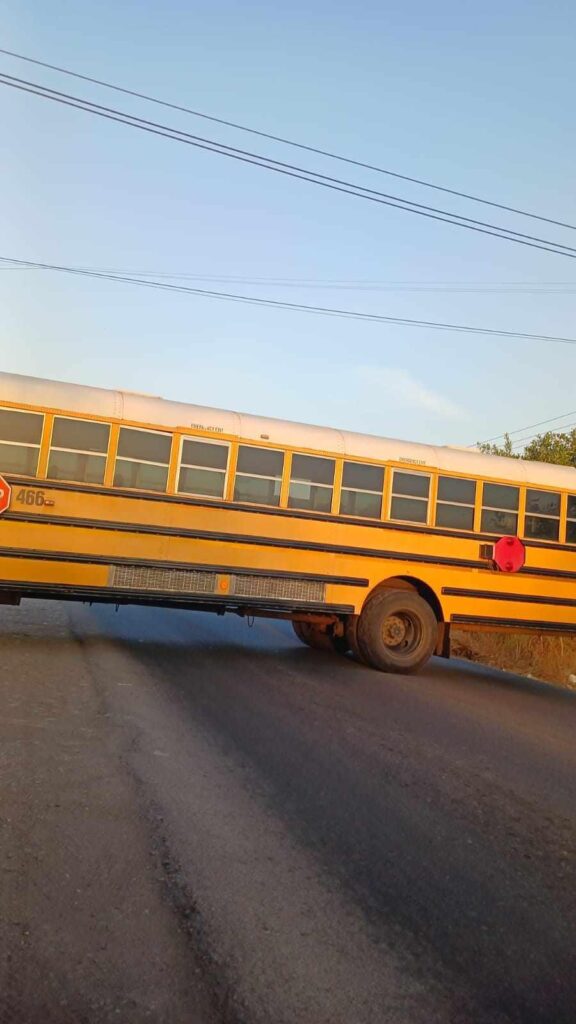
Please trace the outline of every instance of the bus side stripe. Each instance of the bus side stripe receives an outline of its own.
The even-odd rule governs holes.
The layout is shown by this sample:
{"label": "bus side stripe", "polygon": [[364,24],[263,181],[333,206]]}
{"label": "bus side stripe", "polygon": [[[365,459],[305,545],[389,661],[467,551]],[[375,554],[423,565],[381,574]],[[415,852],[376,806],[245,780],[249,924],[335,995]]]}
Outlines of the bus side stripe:
{"label": "bus side stripe", "polygon": [[79,554],[72,552],[47,552],[41,549],[31,549],[0,547],[0,557],[16,557],[29,560],[90,564],[123,565],[146,568],[159,568],[180,570],[209,572],[226,575],[244,575],[294,579],[303,581],[322,582],[329,584],[365,588],[369,586],[369,580],[365,578],[304,573],[281,570],[267,570],[187,562],[132,558],[106,555]]}
{"label": "bus side stripe", "polygon": [[[4,474],[6,480],[13,485],[46,490],[60,490],[78,493],[135,500],[140,501],[174,503],[189,507],[208,508],[262,515],[363,527],[370,529],[377,529],[467,540],[476,540],[486,543],[496,542],[501,538],[497,535],[463,530],[454,530],[418,524],[320,513],[283,508],[188,496],[181,494],[154,493],[58,481],[31,479]],[[576,544],[551,543],[522,538],[523,546],[547,551],[566,551],[576,554]],[[27,518],[17,513],[5,513],[3,518]]]}
{"label": "bus side stripe", "polygon": [[441,594],[448,596],[458,596],[479,599],[484,599],[500,601],[509,601],[521,603],[529,603],[570,607],[576,607],[576,599],[564,598],[530,594],[520,594],[452,587],[442,587]]}
{"label": "bus side stripe", "polygon": [[[300,510],[189,496],[182,494],[155,493],[63,482],[16,477],[5,475],[6,480],[15,487],[20,486],[45,490],[61,490],[84,494],[158,503],[178,504],[188,507],[207,508],[316,522],[333,523],[377,529],[477,540],[485,542],[495,542],[500,538],[496,535],[446,529],[403,522],[387,521],[367,518],[318,513]],[[576,553],[576,546],[568,548]],[[558,545],[554,545],[553,550],[558,549]]]}
{"label": "bus side stripe", "polygon": [[[48,523],[79,528],[158,535],[162,535],[224,543],[231,543],[340,554],[356,555],[379,559],[416,562],[486,569],[488,564],[484,561],[454,558],[441,558],[437,556],[380,549],[374,549],[260,536],[247,534],[234,534],[127,523],[51,516],[40,514],[28,517],[17,515],[9,517],[13,520],[18,520],[40,525]],[[13,549],[16,555],[19,550]]]}
{"label": "bus side stripe", "polygon": [[354,605],[330,604],[282,599],[272,599],[237,596],[226,596],[202,594],[188,596],[179,593],[162,591],[136,591],[79,585],[35,583],[25,580],[2,580],[0,584],[0,592],[16,593],[26,597],[41,597],[62,600],[67,599],[124,605],[157,605],[161,598],[162,606],[211,610],[226,607],[232,608],[243,607],[250,609],[259,608],[263,610],[297,612],[308,611],[320,614],[346,615],[354,613]]}
{"label": "bus side stripe", "polygon": [[519,630],[525,629],[559,633],[576,632],[576,624],[552,622],[538,620],[508,619],[502,618],[460,614],[451,615],[450,623],[455,624],[482,625],[494,628],[509,628]]}
{"label": "bus side stripe", "polygon": [[[234,534],[167,527],[145,524],[133,524],[119,521],[97,520],[54,516],[43,514],[28,516],[17,513],[5,513],[2,520],[26,522],[34,524],[49,524],[80,528],[139,534],[170,536],[186,539],[206,540],[223,543],[232,543],[359,556],[378,559],[457,567],[482,569],[491,573],[495,571],[489,561],[438,556],[419,553],[356,547],[316,542],[311,542],[246,534]],[[576,572],[527,566],[520,570],[521,575],[537,576],[549,578],[575,580]]]}

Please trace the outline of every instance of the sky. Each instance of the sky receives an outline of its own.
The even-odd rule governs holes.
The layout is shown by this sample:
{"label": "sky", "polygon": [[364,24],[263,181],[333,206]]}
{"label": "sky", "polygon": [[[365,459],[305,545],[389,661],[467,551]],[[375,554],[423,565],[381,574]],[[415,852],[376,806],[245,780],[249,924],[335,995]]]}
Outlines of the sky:
{"label": "sky", "polygon": [[[259,3],[103,0],[96,4],[0,0],[0,46],[210,114],[576,225],[573,42],[576,29],[576,7],[571,1],[357,0],[356,5],[318,0]],[[343,195],[73,110],[2,86],[0,90],[0,256],[141,274],[199,287],[400,317],[575,338],[575,261]],[[440,444],[466,445],[573,410],[576,351],[573,346],[353,321],[6,266],[0,269],[0,368],[11,372],[137,391],[190,402]],[[224,142],[394,194],[576,246],[575,232],[509,214],[158,107],[0,55],[2,71]]]}

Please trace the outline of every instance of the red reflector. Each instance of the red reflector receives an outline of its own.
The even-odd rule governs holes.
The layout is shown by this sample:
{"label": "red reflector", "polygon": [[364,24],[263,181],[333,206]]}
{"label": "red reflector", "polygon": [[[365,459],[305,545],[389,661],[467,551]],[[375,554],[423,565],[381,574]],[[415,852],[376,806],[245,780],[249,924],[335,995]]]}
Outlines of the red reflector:
{"label": "red reflector", "polygon": [[499,539],[494,546],[493,561],[499,570],[505,572],[517,572],[525,565],[525,549],[524,545],[517,537],[511,536],[507,536]]}

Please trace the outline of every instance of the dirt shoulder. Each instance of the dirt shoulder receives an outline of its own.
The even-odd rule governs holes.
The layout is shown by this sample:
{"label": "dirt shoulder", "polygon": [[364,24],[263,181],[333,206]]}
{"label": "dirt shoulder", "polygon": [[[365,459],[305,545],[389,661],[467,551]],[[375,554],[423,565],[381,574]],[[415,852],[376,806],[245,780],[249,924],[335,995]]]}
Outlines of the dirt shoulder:
{"label": "dirt shoulder", "polygon": [[576,690],[576,638],[490,632],[467,632],[458,630],[452,633],[452,656],[462,658],[521,675],[525,675]]}

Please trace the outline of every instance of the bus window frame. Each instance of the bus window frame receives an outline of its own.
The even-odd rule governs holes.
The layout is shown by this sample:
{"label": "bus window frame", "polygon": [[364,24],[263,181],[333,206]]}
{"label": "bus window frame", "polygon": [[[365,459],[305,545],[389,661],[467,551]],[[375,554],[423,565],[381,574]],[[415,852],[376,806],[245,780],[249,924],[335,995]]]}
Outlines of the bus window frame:
{"label": "bus window frame", "polygon": [[[58,412],[54,412],[51,418],[50,428],[46,448],[46,454],[45,477],[48,480],[62,480],[65,482],[81,484],[85,482],[62,477],[49,477],[48,470],[52,451],[59,452],[59,451],[79,454],[92,455],[104,458],[104,472],[101,484],[92,484],[92,486],[105,486],[108,463],[110,453],[113,424],[108,420],[88,419],[67,415],[63,415]],[[103,425],[108,427],[108,441],[106,452],[97,452],[80,449],[71,449],[52,445],[52,441],[56,419],[63,420],[67,420],[71,422],[92,423],[99,425]]]}
{"label": "bus window frame", "polygon": [[30,414],[41,417],[40,442],[37,444],[29,442],[9,441],[0,438],[0,444],[9,445],[15,447],[23,447],[37,449],[38,455],[35,474],[31,475],[25,473],[15,474],[23,476],[29,479],[37,479],[41,478],[40,473],[45,436],[46,425],[48,417],[46,412],[33,409],[25,409],[15,406],[0,405],[0,411],[14,412],[19,413]]}
{"label": "bus window frame", "polygon": [[[135,493],[144,493],[167,494],[170,480],[170,470],[172,462],[176,434],[168,430],[160,430],[137,426],[131,423],[120,422],[116,441],[112,477],[112,487],[121,490],[129,490]],[[154,434],[170,438],[170,450],[167,464],[150,460],[136,459],[118,454],[122,429],[130,430],[142,433]],[[114,482],[118,460],[143,465],[150,465],[167,469],[166,484],[162,490],[157,490],[152,488],[132,487]]]}
{"label": "bus window frame", "polygon": [[[436,476],[434,508],[434,528],[438,530],[453,530],[463,535],[475,532],[478,495],[480,489],[478,485],[482,482],[479,478],[465,475],[440,471]],[[442,480],[452,480],[468,482],[474,484],[474,502],[459,502],[439,497],[440,484]],[[455,507],[468,509],[472,511],[472,527],[466,528],[451,526],[445,526],[438,523],[437,518],[438,507],[447,505]]]}
{"label": "bus window frame", "polygon": [[[234,448],[233,472],[231,476],[231,486],[230,491],[232,503],[239,504],[262,509],[281,508],[282,495],[288,457],[288,451],[284,448],[260,443],[256,441],[252,442],[243,439],[235,441]],[[283,455],[281,476],[272,476],[263,474],[249,473],[237,470],[241,447],[277,453]],[[235,497],[237,477],[243,477],[273,481],[279,481],[280,485],[277,504],[273,504],[261,502],[249,501]],[[232,460],[229,456],[229,466],[232,466]]]}
{"label": "bus window frame", "polygon": [[[288,472],[287,507],[292,512],[331,517],[333,514],[335,499],[340,500],[339,494],[341,489],[342,471],[338,465],[339,461],[343,463],[343,459],[335,455],[320,454],[309,450],[292,449]],[[294,456],[301,456],[333,463],[332,484],[319,483],[293,476]],[[318,487],[330,493],[330,508],[324,512],[308,507],[290,505],[290,492],[292,483],[307,484],[311,487]],[[337,494],[337,482],[339,478],[340,483]]]}
{"label": "bus window frame", "polygon": [[[361,518],[368,523],[382,522],[387,481],[390,467],[384,463],[369,462],[345,456],[340,459],[340,471],[336,470],[335,474],[334,487],[336,502],[336,514],[347,519]],[[344,475],[346,464],[378,469],[382,471],[382,484],[380,490],[369,490],[365,488],[352,487],[344,485]],[[344,491],[359,494],[366,494],[380,497],[379,515],[375,516],[370,516],[359,513],[347,513],[342,511],[342,496]]]}
{"label": "bus window frame", "polygon": [[[228,489],[232,460],[231,455],[233,444],[230,440],[215,439],[201,435],[183,434],[179,434],[179,441],[177,449],[176,470],[174,484],[174,494],[222,502],[227,500]],[[191,441],[219,446],[227,449],[227,457],[225,470],[201,466],[190,466],[182,462],[182,456],[185,441]],[[193,469],[201,469],[206,471],[220,474],[224,471],[224,483],[221,497],[189,491],[181,490],[179,486],[181,471],[183,467]]]}
{"label": "bus window frame", "polygon": [[563,496],[564,502],[565,513],[563,516],[564,528],[563,533],[564,543],[572,548],[573,546],[576,551],[576,537],[573,541],[568,539],[568,534],[569,524],[575,524],[576,528],[576,517],[569,515],[569,505],[571,497],[576,503],[576,492],[565,492]]}
{"label": "bus window frame", "polygon": [[[522,524],[522,537],[530,542],[534,541],[538,543],[553,544],[560,543],[562,532],[562,524],[563,492],[541,487],[536,487],[527,485],[523,488],[525,492],[524,505],[524,512]],[[555,496],[559,499],[557,516],[552,514],[528,511],[528,497],[530,491],[537,493],[547,493]],[[558,528],[556,538],[537,537],[528,535],[526,529],[526,522],[528,518],[550,520],[556,523]]]}
{"label": "bus window frame", "polygon": [[[482,527],[483,512],[498,512],[516,516],[516,526],[513,536],[524,536],[524,525],[527,488],[525,484],[507,482],[490,478],[479,480],[482,486],[478,489],[480,506],[479,532],[487,536],[508,536],[506,532],[501,533],[493,529],[487,530]],[[497,486],[516,490],[518,494],[518,501],[515,509],[503,508],[485,504],[484,499],[484,493],[486,485]]]}
{"label": "bus window frame", "polygon": [[[415,470],[392,464],[390,468],[390,479],[386,518],[391,523],[397,523],[411,526],[415,528],[430,527],[431,511],[435,504],[435,484],[436,474],[430,470]],[[392,518],[391,513],[393,498],[406,498],[426,503],[426,519],[421,521]],[[397,472],[407,475],[427,478],[429,483],[427,498],[411,495],[406,495],[395,492],[394,487],[394,477]]]}

